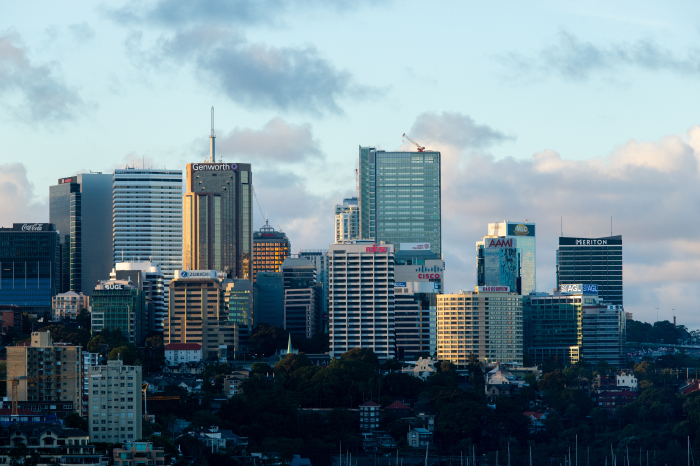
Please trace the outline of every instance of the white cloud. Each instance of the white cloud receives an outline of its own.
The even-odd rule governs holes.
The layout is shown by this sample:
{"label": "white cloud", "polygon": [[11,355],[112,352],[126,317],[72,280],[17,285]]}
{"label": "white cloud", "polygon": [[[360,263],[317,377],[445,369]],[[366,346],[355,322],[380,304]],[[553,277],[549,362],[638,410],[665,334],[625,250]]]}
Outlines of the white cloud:
{"label": "white cloud", "polygon": [[38,222],[48,222],[48,203],[46,198],[39,200],[35,199],[34,188],[33,184],[28,181],[26,169],[22,163],[8,163],[0,165],[0,210],[0,227],[11,227],[13,223]]}

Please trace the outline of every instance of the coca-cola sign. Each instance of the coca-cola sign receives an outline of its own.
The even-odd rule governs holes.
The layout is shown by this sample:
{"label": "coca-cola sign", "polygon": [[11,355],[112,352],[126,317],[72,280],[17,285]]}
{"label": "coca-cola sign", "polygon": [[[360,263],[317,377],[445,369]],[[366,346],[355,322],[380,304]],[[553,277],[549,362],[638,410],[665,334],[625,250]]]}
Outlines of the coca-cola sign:
{"label": "coca-cola sign", "polygon": [[47,231],[51,231],[50,227],[52,224],[42,223],[25,223],[21,224],[13,224],[13,231],[32,232]]}

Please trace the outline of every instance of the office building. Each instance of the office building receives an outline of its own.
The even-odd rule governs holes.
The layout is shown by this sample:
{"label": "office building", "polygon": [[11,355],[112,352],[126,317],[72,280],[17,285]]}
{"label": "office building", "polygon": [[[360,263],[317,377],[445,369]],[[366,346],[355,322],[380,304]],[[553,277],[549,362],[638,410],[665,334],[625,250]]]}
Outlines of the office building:
{"label": "office building", "polygon": [[591,238],[560,237],[556,258],[557,264],[557,287],[568,284],[598,284],[599,296],[606,303],[619,306],[623,306],[623,276],[622,239],[621,235],[607,237]]}
{"label": "office building", "polygon": [[[82,347],[53,343],[50,332],[32,332],[29,346],[15,346],[7,347],[7,359],[8,375],[21,378],[17,387],[17,399],[21,407],[40,413],[48,412],[62,418],[73,412],[81,413],[82,385]],[[8,395],[12,393],[12,383],[8,379],[6,383]]]}
{"label": "office building", "polygon": [[[113,177],[113,232],[114,248],[113,259],[114,263],[148,261],[157,264],[163,272],[164,304],[167,310],[169,288],[168,285],[176,270],[181,270],[183,257],[182,212],[183,199],[182,170],[150,169],[125,168],[115,170]],[[156,317],[156,328],[162,332],[162,316]]]}
{"label": "office building", "polygon": [[280,272],[259,272],[254,285],[254,321],[255,325],[266,324],[275,327],[284,328],[284,287],[283,274]]}
{"label": "office building", "polygon": [[280,269],[283,277],[284,293],[284,328],[292,334],[308,338],[312,337],[318,330],[316,318],[318,314],[317,306],[320,299],[321,287],[317,285],[315,265],[309,260],[297,257],[290,257],[285,260]]}
{"label": "office building", "polygon": [[625,313],[621,305],[608,305],[599,302],[597,305],[583,306],[582,321],[582,358],[595,364],[601,360],[618,367],[624,367],[627,361],[625,356],[626,338],[626,322]]}
{"label": "office building", "polygon": [[[224,303],[228,316],[228,322],[235,323],[237,331],[237,351],[244,353],[249,353],[249,341],[253,328],[253,317],[252,319],[253,308],[252,281],[245,279],[227,279],[222,282],[224,293]],[[220,355],[220,359],[224,357]]]}
{"label": "office building", "polygon": [[316,268],[316,275],[317,285],[321,286],[319,299],[317,321],[319,332],[328,333],[328,290],[329,286],[328,275],[328,250],[324,249],[302,249],[299,255],[299,257],[313,262]]}
{"label": "office building", "polygon": [[265,225],[258,231],[254,233],[253,240],[253,246],[254,250],[253,259],[253,281],[255,281],[258,272],[278,272],[280,267],[286,258],[289,257],[291,248],[290,242],[286,234],[281,231],[277,231],[270,227],[266,218]]}
{"label": "office building", "polygon": [[89,298],[82,293],[77,293],[70,291],[55,295],[52,299],[53,320],[58,322],[66,320],[76,320],[83,310],[90,313]]}
{"label": "office building", "polygon": [[437,295],[437,359],[449,361],[459,366],[467,365],[470,354],[474,354],[480,361],[488,363],[501,363],[522,365],[523,361],[523,317],[522,296],[511,292],[507,286],[477,286],[474,292],[461,292],[457,294]]}
{"label": "office building", "polygon": [[520,260],[521,294],[525,295],[536,292],[536,224],[527,220],[524,222],[514,222],[506,221],[488,224],[488,233],[487,237],[498,237],[516,240]]}
{"label": "office building", "polygon": [[165,465],[164,449],[160,448],[154,448],[153,443],[149,442],[127,442],[123,448],[114,448],[113,453],[114,465],[119,466],[161,465]]}
{"label": "office building", "polygon": [[39,223],[35,224],[15,224],[10,228],[0,228],[0,305],[17,305],[25,312],[49,319],[52,314],[52,297],[60,292],[60,249],[59,236],[54,224]]}
{"label": "office building", "polygon": [[387,152],[370,147],[359,147],[359,178],[360,234],[363,239],[373,239],[379,244],[388,242],[397,246],[401,243],[428,243],[432,252],[441,255],[441,153],[434,151],[412,152]]}
{"label": "office building", "polygon": [[100,332],[105,328],[111,330],[118,328],[127,341],[138,346],[143,343],[148,330],[146,303],[146,295],[143,290],[129,280],[120,280],[114,279],[99,282],[93,293],[92,300],[91,326],[93,334]]}
{"label": "office building", "polygon": [[395,255],[394,283],[395,315],[395,339],[398,359],[418,359],[421,355],[434,357],[437,349],[437,328],[436,324],[437,300],[437,295],[443,293],[444,273],[445,265],[440,257],[429,250],[414,250],[403,246]]}
{"label": "office building", "polygon": [[351,243],[330,245],[329,254],[329,314],[330,358],[336,358],[355,347],[371,348],[380,360],[395,359],[394,298],[394,245],[379,245],[359,240]]}
{"label": "office building", "polygon": [[162,333],[163,323],[167,315],[166,296],[164,289],[165,277],[159,264],[151,262],[117,262],[114,268],[110,274],[110,279],[115,280],[124,280],[131,281],[138,289],[142,291],[145,297],[145,313],[144,320],[146,327],[146,333],[154,330]]}
{"label": "office building", "polygon": [[108,276],[114,262],[113,239],[113,174],[83,173],[75,176],[59,179],[57,185],[50,186],[49,211],[49,222],[55,224],[60,237],[61,247],[61,292],[71,291],[82,292],[90,297],[98,281]]}
{"label": "office building", "polygon": [[352,240],[361,239],[360,234],[360,211],[357,197],[343,199],[343,204],[336,205],[335,210],[335,243],[339,243]]}
{"label": "office building", "polygon": [[87,371],[90,382],[90,387],[88,399],[89,406],[88,427],[91,441],[105,443],[124,443],[142,438],[142,420],[143,416],[142,401],[142,366],[125,366],[121,360],[109,360],[106,365],[88,366]]}
{"label": "office building", "polygon": [[516,246],[518,241],[514,238],[484,237],[482,240],[476,243],[477,271],[477,286],[507,286],[520,295],[521,285],[520,266],[519,251]]}
{"label": "office building", "polygon": [[170,303],[169,316],[164,325],[164,344],[183,343],[199,343],[202,347],[202,357],[206,359],[214,359],[219,357],[222,350],[229,353],[229,347],[233,347],[234,352],[238,351],[238,330],[236,321],[229,320],[229,314],[228,303],[226,299],[226,280],[223,275],[220,278],[215,270],[194,270],[190,271],[176,271],[175,279],[170,282],[171,299]]}

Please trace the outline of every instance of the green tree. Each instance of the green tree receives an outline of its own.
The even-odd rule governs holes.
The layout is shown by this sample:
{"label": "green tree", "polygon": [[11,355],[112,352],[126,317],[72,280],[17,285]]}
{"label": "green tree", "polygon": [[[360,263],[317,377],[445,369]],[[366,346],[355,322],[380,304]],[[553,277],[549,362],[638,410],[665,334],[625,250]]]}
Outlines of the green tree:
{"label": "green tree", "polygon": [[109,360],[121,359],[125,365],[141,365],[142,356],[140,352],[137,347],[129,343],[113,349],[109,352],[107,356]]}
{"label": "green tree", "polygon": [[355,361],[360,361],[364,362],[368,364],[375,369],[379,367],[379,361],[377,356],[372,350],[368,348],[364,348],[356,347],[342,354],[341,357],[343,359]]}
{"label": "green tree", "polygon": [[271,326],[267,324],[259,324],[253,331],[249,339],[249,345],[251,353],[266,357],[274,355],[277,350],[286,348],[288,343],[289,333],[285,330],[281,328]]}
{"label": "green tree", "polygon": [[85,419],[76,412],[72,413],[65,417],[64,421],[64,425],[69,428],[73,428],[82,430],[83,432],[88,433],[88,423],[86,419]]}

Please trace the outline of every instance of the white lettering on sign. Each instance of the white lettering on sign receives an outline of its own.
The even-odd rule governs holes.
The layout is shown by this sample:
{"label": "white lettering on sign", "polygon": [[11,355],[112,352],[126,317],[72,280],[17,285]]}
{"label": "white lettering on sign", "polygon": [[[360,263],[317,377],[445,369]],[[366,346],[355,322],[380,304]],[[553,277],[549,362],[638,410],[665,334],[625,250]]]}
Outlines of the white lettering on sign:
{"label": "white lettering on sign", "polygon": [[237,170],[238,168],[237,164],[233,163],[204,163],[200,164],[194,163],[196,164],[192,164],[192,169],[195,171],[220,171]]}
{"label": "white lettering on sign", "polygon": [[122,285],[120,284],[105,284],[104,287],[106,289],[112,289],[114,290],[123,289]]}
{"label": "white lettering on sign", "polygon": [[576,245],[607,245],[607,240],[601,239],[577,239],[576,241]]}
{"label": "white lettering on sign", "polygon": [[43,224],[38,223],[36,224],[23,224],[22,227],[22,231],[40,231],[42,230]]}

